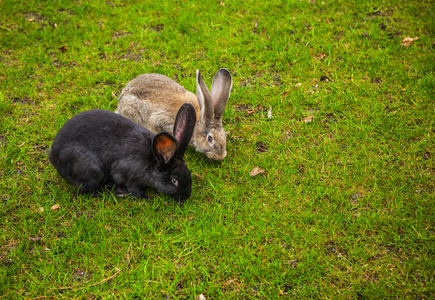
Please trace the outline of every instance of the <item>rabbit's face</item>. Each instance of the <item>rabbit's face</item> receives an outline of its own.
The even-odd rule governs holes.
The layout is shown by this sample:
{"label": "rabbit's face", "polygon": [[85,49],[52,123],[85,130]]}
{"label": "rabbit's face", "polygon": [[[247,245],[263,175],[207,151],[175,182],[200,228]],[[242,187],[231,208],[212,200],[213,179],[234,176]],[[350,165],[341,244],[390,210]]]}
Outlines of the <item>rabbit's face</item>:
{"label": "rabbit's face", "polygon": [[191,174],[185,163],[181,159],[176,159],[171,165],[170,167],[166,167],[164,171],[158,171],[156,175],[158,178],[156,185],[156,189],[157,189],[159,193],[166,194],[172,198],[177,200],[186,199],[190,197],[192,189],[192,185]]}
{"label": "rabbit's face", "polygon": [[202,129],[200,125],[194,129],[198,131],[194,135],[196,144],[194,145],[197,151],[205,154],[209,158],[216,161],[220,161],[224,159],[227,155],[226,146],[226,133],[223,127]]}

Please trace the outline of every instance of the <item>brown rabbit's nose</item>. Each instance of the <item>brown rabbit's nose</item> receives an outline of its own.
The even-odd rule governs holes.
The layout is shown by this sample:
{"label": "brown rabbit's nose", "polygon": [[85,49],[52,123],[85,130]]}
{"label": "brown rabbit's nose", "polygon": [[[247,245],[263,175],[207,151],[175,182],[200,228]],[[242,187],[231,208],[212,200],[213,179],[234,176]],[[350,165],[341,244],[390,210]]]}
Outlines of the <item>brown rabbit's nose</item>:
{"label": "brown rabbit's nose", "polygon": [[226,157],[227,153],[227,152],[228,151],[224,150],[222,155],[214,155],[213,157],[209,157],[212,159],[217,161],[221,161]]}
{"label": "brown rabbit's nose", "polygon": [[227,155],[227,151],[225,149],[221,158],[222,161]]}

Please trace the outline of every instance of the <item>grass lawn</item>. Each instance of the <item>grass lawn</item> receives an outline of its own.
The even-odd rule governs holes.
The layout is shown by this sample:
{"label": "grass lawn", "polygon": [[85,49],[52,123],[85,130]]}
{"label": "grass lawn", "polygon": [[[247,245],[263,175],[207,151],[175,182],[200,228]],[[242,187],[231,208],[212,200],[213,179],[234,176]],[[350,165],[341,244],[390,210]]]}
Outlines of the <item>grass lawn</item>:
{"label": "grass lawn", "polygon": [[[269,1],[125,1],[24,1],[0,0],[0,299],[51,299],[60,298],[95,299],[121,298],[138,299],[195,299],[202,293],[206,299],[386,299],[433,299],[435,295],[435,44],[435,6],[433,1],[383,1],[313,0]],[[140,73],[164,73],[195,93],[195,70],[199,69],[209,87],[216,71],[224,66],[233,75],[233,89],[223,118],[228,137],[228,156],[218,164],[189,148],[184,156],[193,178],[193,195],[182,205],[150,189],[148,200],[114,196],[108,191],[98,199],[76,194],[75,189],[58,175],[45,154],[64,122],[81,111],[97,108],[115,110],[121,89]],[[419,38],[408,47],[400,45],[404,37]],[[255,166],[265,171],[255,176],[249,175]]]}

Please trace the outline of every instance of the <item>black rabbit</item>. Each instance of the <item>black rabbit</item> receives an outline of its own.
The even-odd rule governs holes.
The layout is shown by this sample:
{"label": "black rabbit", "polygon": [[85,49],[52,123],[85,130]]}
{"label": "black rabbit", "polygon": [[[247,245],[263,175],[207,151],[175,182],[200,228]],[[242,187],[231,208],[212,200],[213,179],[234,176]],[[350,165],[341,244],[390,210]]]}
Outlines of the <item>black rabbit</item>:
{"label": "black rabbit", "polygon": [[114,184],[119,189],[126,189],[133,197],[145,197],[145,190],[149,187],[154,188],[160,193],[166,194],[175,199],[186,199],[190,196],[192,188],[191,175],[183,159],[184,153],[190,141],[196,122],[196,113],[194,107],[186,102],[179,110],[175,122],[173,132],[174,137],[165,132],[155,134],[125,117],[110,111],[97,109],[83,112],[76,115],[66,122],[57,135],[48,154],[49,160],[63,178],[74,185],[80,193],[95,193],[108,184]]}

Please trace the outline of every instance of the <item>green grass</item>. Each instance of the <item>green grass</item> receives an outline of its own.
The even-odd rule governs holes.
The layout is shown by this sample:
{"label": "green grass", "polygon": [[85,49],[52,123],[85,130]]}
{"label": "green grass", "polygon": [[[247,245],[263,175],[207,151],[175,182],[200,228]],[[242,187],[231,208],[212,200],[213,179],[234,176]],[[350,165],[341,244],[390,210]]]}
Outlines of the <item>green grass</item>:
{"label": "green grass", "polygon": [[[208,299],[296,298],[371,299],[391,298],[430,299],[435,298],[435,162],[434,114],[435,110],[435,7],[432,1],[225,1],[224,7],[217,1],[25,1],[0,0],[0,298],[161,299],[194,299],[201,293]],[[108,191],[101,200],[80,195],[58,175],[45,154],[61,125],[76,113],[93,108],[116,109],[118,95],[126,83],[142,73],[157,72],[175,79],[191,91],[195,91],[195,70],[199,68],[209,86],[216,71],[223,66],[233,74],[233,90],[223,119],[228,136],[228,157],[221,163],[213,163],[189,147],[185,159],[193,175],[193,194],[182,206],[150,190],[151,199],[116,198]],[[420,37],[410,48],[400,46],[403,37]],[[248,174],[258,165],[265,173],[252,177]],[[268,148],[263,153],[256,151],[259,141]],[[50,208],[57,203],[62,207],[54,213]],[[270,106],[273,114],[269,121],[266,116]],[[302,121],[313,115],[313,122]],[[328,82],[319,79],[328,75]]]}

